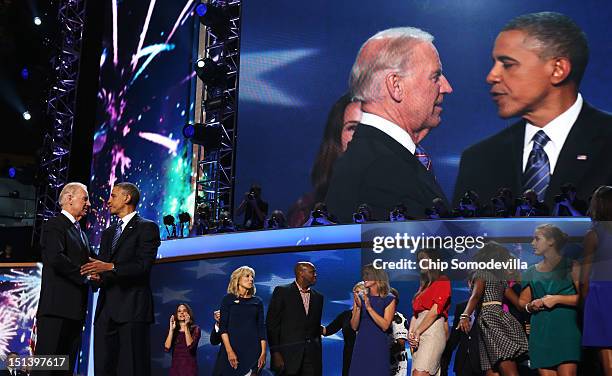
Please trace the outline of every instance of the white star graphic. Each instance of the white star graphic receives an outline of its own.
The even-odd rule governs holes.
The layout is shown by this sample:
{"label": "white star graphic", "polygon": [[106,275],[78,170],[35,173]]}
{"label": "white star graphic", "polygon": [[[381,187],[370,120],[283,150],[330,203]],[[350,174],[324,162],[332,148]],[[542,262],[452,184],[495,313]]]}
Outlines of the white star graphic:
{"label": "white star graphic", "polygon": [[292,278],[283,278],[274,274],[270,275],[270,280],[263,282],[256,282],[256,285],[260,285],[265,286],[269,288],[270,293],[272,293],[275,287],[279,285],[284,285],[293,282],[295,278],[291,277]]}
{"label": "white star graphic", "polygon": [[309,259],[313,264],[322,260],[334,260],[341,261],[344,259],[339,256],[328,251],[328,252],[322,251],[324,252],[311,252],[297,253],[297,254]]}
{"label": "white star graphic", "polygon": [[192,301],[186,296],[191,290],[172,290],[166,287],[164,287],[161,293],[152,294],[162,299],[162,304],[173,301],[186,302]]}
{"label": "white star graphic", "polygon": [[226,271],[225,273],[222,268],[229,262],[219,262],[215,263],[206,261],[200,261],[197,265],[193,267],[185,268],[187,270],[196,271],[196,278],[199,279],[205,276],[214,275],[226,275]]}
{"label": "white star graphic", "polygon": [[285,92],[281,88],[275,87],[265,75],[299,60],[315,54],[319,50],[310,48],[282,50],[260,52],[244,53],[241,54],[240,75],[240,100],[245,101],[293,107],[298,107],[306,105],[300,98]]}

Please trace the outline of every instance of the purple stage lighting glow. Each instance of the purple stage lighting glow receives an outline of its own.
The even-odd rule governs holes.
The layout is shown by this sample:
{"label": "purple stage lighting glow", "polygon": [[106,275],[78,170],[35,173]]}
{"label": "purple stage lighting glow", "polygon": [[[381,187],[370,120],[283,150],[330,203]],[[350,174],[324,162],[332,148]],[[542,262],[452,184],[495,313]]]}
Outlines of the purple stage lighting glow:
{"label": "purple stage lighting glow", "polygon": [[196,13],[201,17],[205,15],[207,11],[207,5],[203,3],[201,3],[197,5],[195,9]]}
{"label": "purple stage lighting glow", "polygon": [[15,167],[10,167],[8,170],[8,174],[11,179],[15,178],[16,174],[16,170]]}
{"label": "purple stage lighting glow", "polygon": [[24,80],[27,80],[29,77],[29,72],[27,68],[23,68],[21,72],[21,75]]}

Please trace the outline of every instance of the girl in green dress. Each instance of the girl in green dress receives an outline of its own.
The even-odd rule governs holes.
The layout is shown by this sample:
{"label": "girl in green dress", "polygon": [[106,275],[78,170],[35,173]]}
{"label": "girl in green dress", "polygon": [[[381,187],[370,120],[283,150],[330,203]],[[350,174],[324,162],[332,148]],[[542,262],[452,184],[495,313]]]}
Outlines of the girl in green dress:
{"label": "girl in green dress", "polygon": [[537,256],[543,256],[542,261],[532,266],[523,274],[522,283],[523,288],[519,300],[519,304],[526,312],[531,313],[529,345],[529,354],[532,368],[537,368],[541,376],[575,376],[577,371],[577,364],[580,360],[581,348],[581,336],[577,320],[578,289],[580,266],[578,262],[570,260],[561,255],[561,250],[567,242],[568,236],[557,227],[549,223],[536,228],[532,245]]}

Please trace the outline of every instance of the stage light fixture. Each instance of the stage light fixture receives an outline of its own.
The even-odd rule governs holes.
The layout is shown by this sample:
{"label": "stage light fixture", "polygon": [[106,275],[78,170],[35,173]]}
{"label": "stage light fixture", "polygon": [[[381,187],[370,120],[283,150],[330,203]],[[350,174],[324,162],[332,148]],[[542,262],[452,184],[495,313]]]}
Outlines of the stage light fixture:
{"label": "stage light fixture", "polygon": [[22,115],[24,120],[28,121],[31,120],[32,116],[31,115],[28,111],[24,111]]}
{"label": "stage light fixture", "polygon": [[205,15],[207,11],[207,4],[203,3],[201,3],[197,5],[195,9],[197,15],[201,17]]}
{"label": "stage light fixture", "polygon": [[210,58],[206,58],[204,59],[199,59],[196,63],[195,70],[198,77],[202,80],[205,85],[210,86],[223,86],[226,82],[226,78],[229,68],[224,64],[215,62]]}
{"label": "stage light fixture", "polygon": [[24,67],[21,72],[21,77],[25,80],[27,80],[29,77],[29,73],[28,69]]}
{"label": "stage light fixture", "polygon": [[36,26],[40,26],[42,23],[42,22],[41,18],[37,16],[38,17],[34,17],[33,21]]}
{"label": "stage light fixture", "polygon": [[8,170],[8,174],[9,178],[14,179],[16,176],[16,172],[17,172],[15,167],[10,167]]}
{"label": "stage light fixture", "polygon": [[189,139],[193,137],[195,133],[195,131],[194,124],[188,123],[184,125],[183,130],[183,135],[184,137]]}
{"label": "stage light fixture", "polygon": [[206,5],[204,14],[200,15],[199,19],[202,24],[210,28],[210,30],[215,36],[220,38],[224,38],[228,36],[230,32],[230,14],[227,6],[218,5],[216,6],[210,4]]}
{"label": "stage light fixture", "polygon": [[[183,129],[184,136],[190,139],[193,144],[201,145],[208,150],[217,150],[221,148],[222,144],[222,136],[223,132],[222,127],[218,124],[211,124],[207,125],[199,123],[194,124],[186,124]],[[191,127],[193,130],[193,135],[190,137],[186,135],[191,131]]]}

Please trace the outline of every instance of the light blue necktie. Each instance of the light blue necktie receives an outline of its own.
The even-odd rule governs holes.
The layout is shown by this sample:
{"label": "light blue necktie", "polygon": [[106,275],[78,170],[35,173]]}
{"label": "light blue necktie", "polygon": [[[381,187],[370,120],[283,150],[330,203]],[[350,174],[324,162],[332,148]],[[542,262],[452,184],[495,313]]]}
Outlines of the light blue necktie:
{"label": "light blue necktie", "polygon": [[414,154],[418,159],[423,166],[429,171],[431,170],[432,166],[432,161],[431,159],[424,149],[420,145],[416,145],[415,154]]}
{"label": "light blue necktie", "polygon": [[533,137],[533,147],[528,159],[525,171],[523,175],[523,190],[532,189],[536,192],[538,199],[542,201],[544,197],[550,181],[550,165],[548,157],[544,149],[545,145],[550,141],[550,139],[543,130],[539,130]]}

